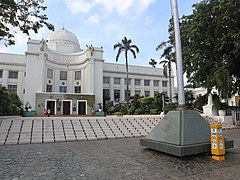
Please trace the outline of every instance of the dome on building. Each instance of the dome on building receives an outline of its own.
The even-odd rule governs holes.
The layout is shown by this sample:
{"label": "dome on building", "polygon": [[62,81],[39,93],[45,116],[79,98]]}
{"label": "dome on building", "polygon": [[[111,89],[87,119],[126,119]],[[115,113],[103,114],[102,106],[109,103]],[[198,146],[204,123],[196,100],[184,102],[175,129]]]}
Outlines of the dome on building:
{"label": "dome on building", "polygon": [[49,48],[54,50],[57,51],[64,53],[72,53],[81,51],[79,42],[77,38],[73,33],[69,31],[64,28],[61,29],[55,32],[49,37],[48,42],[48,46]]}

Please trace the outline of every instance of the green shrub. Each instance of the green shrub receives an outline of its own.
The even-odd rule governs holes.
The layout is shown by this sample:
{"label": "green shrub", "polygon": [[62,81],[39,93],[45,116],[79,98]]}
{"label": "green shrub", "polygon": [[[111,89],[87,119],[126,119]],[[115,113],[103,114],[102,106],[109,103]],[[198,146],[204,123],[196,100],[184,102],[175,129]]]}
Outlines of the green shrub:
{"label": "green shrub", "polygon": [[152,104],[154,99],[154,97],[143,97],[145,98],[141,98],[140,101],[142,104]]}
{"label": "green shrub", "polygon": [[150,109],[150,114],[156,115],[157,113],[157,109]]}
{"label": "green shrub", "polygon": [[176,110],[177,106],[177,103],[169,103],[163,108],[164,114],[166,114],[171,110]]}
{"label": "green shrub", "polygon": [[20,108],[14,104],[11,104],[10,107],[10,115],[20,115],[21,113],[21,108]]}
{"label": "green shrub", "polygon": [[131,107],[128,111],[128,114],[134,114],[136,108],[135,107]]}
{"label": "green shrub", "polygon": [[120,113],[121,112],[124,114],[128,114],[128,105],[126,104],[122,104],[120,109]]}
{"label": "green shrub", "polygon": [[115,112],[114,115],[124,115],[124,113],[122,112]]}
{"label": "green shrub", "polygon": [[107,108],[107,114],[114,114],[115,110],[115,108],[116,107],[112,106],[111,107],[110,106],[108,110]]}
{"label": "green shrub", "polygon": [[136,109],[134,114],[145,114],[145,110],[141,107],[142,108],[138,108]]}

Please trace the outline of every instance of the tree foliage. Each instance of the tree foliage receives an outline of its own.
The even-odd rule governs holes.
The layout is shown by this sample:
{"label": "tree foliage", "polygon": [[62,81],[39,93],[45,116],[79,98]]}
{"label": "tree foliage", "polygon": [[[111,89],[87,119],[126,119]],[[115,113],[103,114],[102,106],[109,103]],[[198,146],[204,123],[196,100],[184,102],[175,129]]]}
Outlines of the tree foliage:
{"label": "tree foliage", "polygon": [[149,66],[150,65],[155,68],[156,68],[157,61],[156,63],[155,59],[151,58],[149,62]]}
{"label": "tree foliage", "polygon": [[208,89],[209,92],[214,86],[222,96],[231,95],[239,90],[240,80],[240,33],[239,29],[240,25],[240,0],[204,0],[199,3],[193,5],[194,10],[192,14],[187,16],[182,17],[180,22],[183,60],[184,70],[187,74],[190,83],[196,83]]}
{"label": "tree foliage", "polygon": [[136,54],[139,53],[139,48],[135,45],[132,44],[132,40],[130,39],[128,39],[125,37],[123,38],[121,43],[119,42],[113,46],[114,50],[117,49],[116,62],[118,62],[120,54],[122,53],[120,52],[124,52],[125,56],[126,70],[126,78],[127,94],[126,92],[127,96],[126,98],[127,100],[127,104],[129,101],[129,89],[128,72],[128,52],[130,51],[132,54],[135,60],[136,56]]}
{"label": "tree foliage", "polygon": [[[172,83],[171,78],[172,66],[172,62],[174,63],[176,62],[175,59],[174,43],[169,40],[168,42],[161,42],[156,48],[157,51],[161,49],[163,49],[163,52],[161,56],[160,55],[160,59],[165,58],[159,62],[161,63],[159,64],[163,64],[163,73],[166,78],[169,78],[170,96],[170,102],[172,102]],[[173,32],[169,31],[170,34]]]}
{"label": "tree foliage", "polygon": [[22,104],[19,98],[16,93],[12,93],[7,90],[6,87],[2,86],[0,86],[0,115],[20,115],[21,111],[21,108]]}
{"label": "tree foliage", "polygon": [[48,29],[53,30],[54,30],[54,26],[51,24],[47,22],[48,18],[46,14],[41,14],[41,10],[42,11],[46,10],[47,7],[41,4],[45,1],[43,0],[21,0],[17,1],[13,0],[0,0],[0,19],[1,17],[0,26],[0,40],[3,40],[5,45],[6,46],[15,44],[14,36],[12,30],[13,26],[14,28],[18,27],[22,33],[29,35],[30,30],[32,30],[36,33],[37,33],[39,29],[43,27],[45,25]]}
{"label": "tree foliage", "polygon": [[125,114],[158,114],[161,112],[162,112],[163,103],[163,99],[162,99],[164,94],[162,93],[158,93],[153,97],[147,97],[139,96],[138,94],[134,94],[136,95],[130,97],[131,100],[129,104],[123,103],[118,103],[114,105],[113,102],[107,102],[107,107],[106,105],[105,112],[108,114],[122,115]]}

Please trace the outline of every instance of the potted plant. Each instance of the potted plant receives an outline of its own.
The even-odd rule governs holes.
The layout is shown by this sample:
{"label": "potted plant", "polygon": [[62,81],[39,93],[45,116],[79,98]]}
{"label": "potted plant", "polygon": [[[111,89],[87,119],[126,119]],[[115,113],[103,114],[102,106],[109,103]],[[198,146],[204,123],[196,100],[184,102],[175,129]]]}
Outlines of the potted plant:
{"label": "potted plant", "polygon": [[216,110],[218,110],[219,117],[220,116],[225,116],[227,107],[228,107],[227,103],[223,102],[221,102],[219,98],[216,98],[213,102],[213,104]]}
{"label": "potted plant", "polygon": [[28,101],[27,103],[26,101],[25,107],[25,111],[31,111],[31,106]]}

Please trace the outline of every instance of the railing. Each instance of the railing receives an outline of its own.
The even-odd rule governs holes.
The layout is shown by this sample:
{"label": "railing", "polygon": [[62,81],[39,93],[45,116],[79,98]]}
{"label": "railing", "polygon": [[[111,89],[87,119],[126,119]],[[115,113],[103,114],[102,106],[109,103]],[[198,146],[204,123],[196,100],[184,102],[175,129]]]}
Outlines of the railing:
{"label": "railing", "polygon": [[203,116],[206,121],[210,124],[222,123],[224,129],[235,128],[238,126],[240,126],[240,109],[237,107],[233,107],[226,110],[226,113],[224,117],[215,116],[209,115],[211,114],[203,113],[201,110],[197,109],[193,109],[197,112],[201,114],[201,116]]}
{"label": "railing", "polygon": [[202,113],[204,112],[196,108],[193,109],[200,114],[201,114],[206,117],[204,119],[211,124],[211,123],[216,124],[221,123],[221,119],[218,118],[209,114],[205,113]]}
{"label": "railing", "polygon": [[234,109],[233,111],[232,109],[232,113],[233,121],[234,125],[239,126],[240,126],[240,110],[236,109]]}

